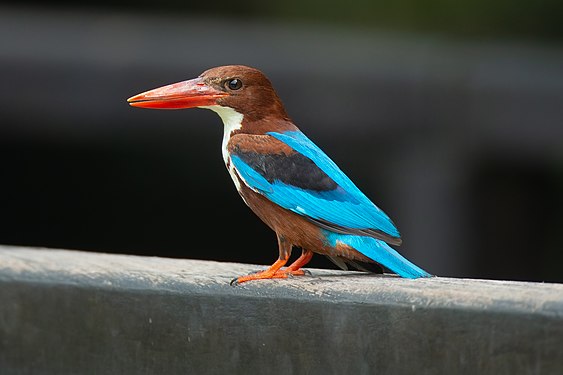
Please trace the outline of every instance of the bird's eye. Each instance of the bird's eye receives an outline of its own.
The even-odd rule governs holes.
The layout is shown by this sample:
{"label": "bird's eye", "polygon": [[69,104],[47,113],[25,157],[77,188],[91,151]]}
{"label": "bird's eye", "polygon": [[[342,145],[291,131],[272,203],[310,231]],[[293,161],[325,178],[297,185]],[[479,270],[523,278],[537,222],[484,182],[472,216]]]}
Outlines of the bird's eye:
{"label": "bird's eye", "polygon": [[242,86],[242,81],[239,79],[235,79],[237,78],[226,81],[225,84],[226,88],[230,89],[231,90],[237,90],[241,88]]}

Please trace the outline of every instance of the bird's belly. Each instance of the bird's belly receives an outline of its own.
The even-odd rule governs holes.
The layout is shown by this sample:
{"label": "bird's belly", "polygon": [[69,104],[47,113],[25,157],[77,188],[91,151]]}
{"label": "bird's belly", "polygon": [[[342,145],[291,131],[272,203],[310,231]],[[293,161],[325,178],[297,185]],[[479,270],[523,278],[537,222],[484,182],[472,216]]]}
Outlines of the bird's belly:
{"label": "bird's belly", "polygon": [[335,247],[329,245],[325,235],[326,232],[302,216],[286,209],[274,203],[263,195],[250,189],[239,176],[229,159],[226,164],[230,175],[234,182],[241,197],[247,206],[267,225],[277,234],[282,236],[294,246],[321,254],[339,257],[366,262],[372,262],[371,260],[348,245],[343,244],[339,244]]}
{"label": "bird's belly", "polygon": [[372,261],[354,249],[344,244],[334,247],[329,245],[327,241],[323,230],[302,216],[285,209],[272,202],[262,195],[251,190],[242,183],[239,192],[242,198],[258,217],[279,235],[283,236],[286,240],[296,247],[309,250],[319,254],[335,256],[367,262]]}
{"label": "bird's belly", "polygon": [[319,251],[326,246],[323,242],[324,237],[318,227],[301,216],[283,208],[272,202],[262,195],[253,191],[247,187],[243,186],[239,192],[242,198],[257,216],[273,230],[277,233],[283,236],[290,242],[296,246],[308,248],[313,251],[316,249]]}

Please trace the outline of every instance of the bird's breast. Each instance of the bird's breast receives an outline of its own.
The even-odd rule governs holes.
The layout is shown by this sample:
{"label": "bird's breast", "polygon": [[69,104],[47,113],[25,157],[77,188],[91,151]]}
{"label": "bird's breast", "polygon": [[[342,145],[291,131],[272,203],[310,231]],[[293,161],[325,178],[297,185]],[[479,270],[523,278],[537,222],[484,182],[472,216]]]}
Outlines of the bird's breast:
{"label": "bird's breast", "polygon": [[241,188],[240,181],[230,157],[228,146],[231,137],[235,131],[241,128],[244,117],[243,115],[231,108],[219,106],[215,106],[204,107],[210,109],[219,114],[223,122],[224,128],[222,143],[222,157],[229,173],[239,193]]}
{"label": "bird's breast", "polygon": [[224,159],[226,167],[237,189],[237,191],[241,192],[241,183],[242,183],[241,179],[238,174],[235,167],[234,166],[228,153]]}

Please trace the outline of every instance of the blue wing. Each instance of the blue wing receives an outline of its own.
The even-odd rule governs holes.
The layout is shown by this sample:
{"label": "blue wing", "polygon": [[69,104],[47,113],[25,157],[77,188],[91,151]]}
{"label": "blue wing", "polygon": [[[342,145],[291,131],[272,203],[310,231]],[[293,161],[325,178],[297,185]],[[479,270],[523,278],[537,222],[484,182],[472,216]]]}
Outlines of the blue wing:
{"label": "blue wing", "polygon": [[325,232],[326,239],[329,244],[336,247],[338,243],[350,246],[371,259],[396,273],[402,277],[409,278],[430,277],[430,274],[405,258],[389,246],[383,241],[371,237]]}
{"label": "blue wing", "polygon": [[314,222],[323,228],[339,233],[366,235],[381,239],[393,244],[401,244],[399,232],[388,216],[365,196],[326,154],[300,131],[292,131],[284,133],[270,132],[268,134],[291,148],[294,152],[290,155],[245,152],[239,149],[231,152],[231,160],[238,173],[251,188],[259,192],[275,203]]}

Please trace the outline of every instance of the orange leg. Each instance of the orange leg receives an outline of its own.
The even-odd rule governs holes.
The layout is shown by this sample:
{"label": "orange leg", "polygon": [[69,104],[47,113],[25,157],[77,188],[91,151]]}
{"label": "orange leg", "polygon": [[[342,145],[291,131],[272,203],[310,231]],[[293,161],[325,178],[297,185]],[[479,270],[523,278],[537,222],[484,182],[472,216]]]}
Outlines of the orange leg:
{"label": "orange leg", "polygon": [[278,235],[279,255],[278,260],[267,269],[263,271],[244,276],[239,277],[231,281],[231,285],[237,285],[247,281],[263,279],[268,279],[277,278],[279,277],[274,275],[286,264],[290,257],[292,248],[292,244],[287,242],[281,235]]}
{"label": "orange leg", "polygon": [[301,270],[301,267],[305,266],[311,260],[313,256],[313,252],[308,250],[303,249],[301,256],[297,259],[289,266],[283,270],[278,270],[274,276],[276,278],[287,278],[289,275],[294,276],[300,276],[305,275],[305,271]]}
{"label": "orange leg", "polygon": [[287,263],[288,259],[283,259],[279,258],[276,262],[267,269],[266,270],[244,276],[239,277],[231,281],[231,285],[237,285],[247,281],[263,279],[268,279],[275,278],[276,273]]}

